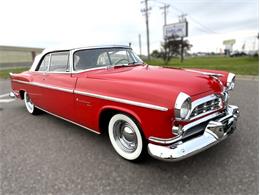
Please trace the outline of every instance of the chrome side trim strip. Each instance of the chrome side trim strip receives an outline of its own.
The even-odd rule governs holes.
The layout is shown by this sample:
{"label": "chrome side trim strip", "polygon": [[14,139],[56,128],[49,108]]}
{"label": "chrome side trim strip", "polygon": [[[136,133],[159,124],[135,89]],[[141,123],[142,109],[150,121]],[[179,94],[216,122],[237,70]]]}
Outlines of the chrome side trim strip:
{"label": "chrome side trim strip", "polygon": [[23,81],[14,79],[10,80],[12,81],[25,84],[31,84],[27,81]]}
{"label": "chrome side trim strip", "polygon": [[101,133],[89,128],[79,124],[68,119],[62,117],[58,115],[52,113],[48,111],[37,106],[34,106],[41,110],[45,112],[58,118],[62,119],[66,121],[74,124],[88,130],[97,134],[101,134]]}
{"label": "chrome side trim strip", "polygon": [[31,85],[42,87],[46,88],[51,89],[57,90],[70,93],[73,93],[73,90],[71,89],[64,88],[52,86],[51,85],[47,85],[34,82],[30,82]]}
{"label": "chrome side trim strip", "polygon": [[[205,117],[190,123],[184,126],[183,126],[182,130],[185,131],[186,131],[191,128],[202,123],[218,116],[222,114],[222,113],[217,112]],[[182,136],[178,136],[171,138],[160,138],[151,136],[151,137],[148,138],[148,140],[156,143],[163,144],[171,144],[176,142],[182,139]]]}
{"label": "chrome side trim strip", "polygon": [[[152,109],[162,111],[168,111],[168,108],[159,106],[146,103],[138,102],[124,99],[108,96],[101,95],[92,93],[75,90],[74,89],[74,93],[77,94],[102,99],[116,102],[123,103],[136,106]],[[13,81],[21,83],[26,84],[52,89],[66,92],[71,93],[73,93],[73,90],[64,88],[56,87],[48,85],[42,84],[35,82],[30,82],[17,80],[13,80]]]}
{"label": "chrome side trim strip", "polygon": [[198,73],[208,76],[218,77],[222,77],[223,75],[224,74],[217,73],[213,73],[207,72],[196,70],[188,69],[184,69],[185,71]]}
{"label": "chrome side trim strip", "polygon": [[116,102],[123,103],[136,106],[152,109],[162,111],[167,111],[168,109],[168,108],[155,105],[144,103],[128,100],[114,97],[106,96],[92,93],[86,92],[75,90],[74,93],[77,94],[92,97],[98,98],[102,99]]}
{"label": "chrome side trim strip", "polygon": [[70,93],[73,93],[73,90],[71,89],[64,88],[52,86],[51,85],[47,85],[35,82],[31,82],[16,80],[11,80],[13,81],[25,84],[27,84],[35,86],[43,87],[45,88],[57,90]]}

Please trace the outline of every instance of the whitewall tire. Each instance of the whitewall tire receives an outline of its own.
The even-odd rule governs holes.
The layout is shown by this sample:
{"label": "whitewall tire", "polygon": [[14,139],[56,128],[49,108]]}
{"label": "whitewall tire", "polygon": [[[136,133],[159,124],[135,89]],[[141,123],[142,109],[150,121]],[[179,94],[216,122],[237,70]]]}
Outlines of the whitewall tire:
{"label": "whitewall tire", "polygon": [[36,114],[38,110],[33,103],[28,93],[26,92],[24,92],[24,100],[25,106],[27,110],[30,114]]}
{"label": "whitewall tire", "polygon": [[144,147],[143,148],[144,145],[142,135],[138,126],[129,116],[122,114],[116,114],[111,118],[109,123],[108,130],[110,140],[113,147],[120,156],[128,160],[134,161],[140,159],[143,153]]}

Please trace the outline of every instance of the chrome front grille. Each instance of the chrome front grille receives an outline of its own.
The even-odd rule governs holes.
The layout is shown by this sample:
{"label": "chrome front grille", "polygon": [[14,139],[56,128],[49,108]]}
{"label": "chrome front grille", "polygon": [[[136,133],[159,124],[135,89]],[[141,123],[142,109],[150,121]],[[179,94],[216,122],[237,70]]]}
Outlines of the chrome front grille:
{"label": "chrome front grille", "polygon": [[222,99],[219,97],[215,96],[214,98],[206,100],[205,102],[201,102],[197,105],[194,108],[191,113],[190,117],[191,119],[199,117],[215,111],[220,109],[222,106]]}

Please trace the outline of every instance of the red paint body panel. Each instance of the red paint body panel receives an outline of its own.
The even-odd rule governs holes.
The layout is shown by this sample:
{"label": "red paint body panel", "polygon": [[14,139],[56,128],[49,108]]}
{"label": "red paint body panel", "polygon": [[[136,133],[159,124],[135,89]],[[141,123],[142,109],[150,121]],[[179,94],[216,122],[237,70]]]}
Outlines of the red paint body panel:
{"label": "red paint body panel", "polygon": [[[62,117],[66,118],[70,120],[74,120],[75,118],[76,113],[75,106],[75,96],[74,94],[70,92],[66,92],[55,89],[47,88],[43,88],[44,92],[43,94],[44,102],[44,108],[50,112],[54,113]],[[73,91],[74,90],[77,78],[71,76],[73,75],[65,73],[64,74],[60,73],[47,73],[45,76],[43,83],[44,84],[46,85],[69,90]]]}
{"label": "red paint body panel", "polygon": [[[163,138],[170,138],[174,137],[171,130],[174,123],[174,104],[178,94],[183,92],[191,96],[192,101],[211,94],[219,94],[223,91],[223,87],[217,79],[199,73],[186,71],[181,69],[166,68],[143,65],[140,66],[118,67],[88,71],[80,73],[65,74],[53,73],[46,74],[35,72],[26,72],[12,75],[12,87],[14,91],[26,90],[31,96],[32,101],[38,106],[46,110],[99,132],[100,131],[99,124],[100,113],[104,110],[109,109],[115,109],[127,113],[135,118],[139,123],[146,138],[151,136]],[[164,111],[147,108],[142,107],[83,95],[75,94],[75,90],[78,91],[96,94],[159,106],[169,109]],[[39,83],[48,86],[71,90],[73,92],[64,92],[64,91],[31,85],[31,82]],[[224,75],[220,79],[225,86],[228,72],[203,70],[208,72],[220,73]],[[20,83],[13,80],[27,81],[29,83]]]}

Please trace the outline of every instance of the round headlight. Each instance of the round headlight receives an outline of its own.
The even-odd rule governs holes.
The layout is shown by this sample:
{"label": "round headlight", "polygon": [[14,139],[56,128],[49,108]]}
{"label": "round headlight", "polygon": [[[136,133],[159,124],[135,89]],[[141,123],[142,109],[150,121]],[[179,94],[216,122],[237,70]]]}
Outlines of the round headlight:
{"label": "round headlight", "polygon": [[191,109],[191,105],[189,99],[187,99],[182,105],[180,111],[180,117],[183,119],[185,119],[189,113],[190,109]]}
{"label": "round headlight", "polygon": [[178,120],[186,120],[190,112],[191,108],[191,100],[190,96],[182,92],[178,94],[178,96],[175,103],[175,118]]}

